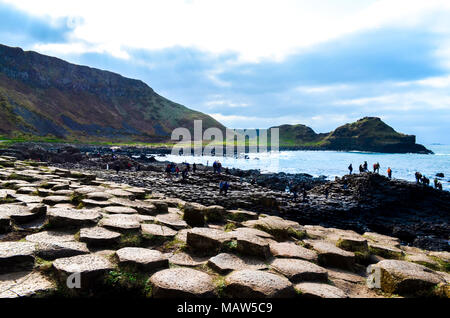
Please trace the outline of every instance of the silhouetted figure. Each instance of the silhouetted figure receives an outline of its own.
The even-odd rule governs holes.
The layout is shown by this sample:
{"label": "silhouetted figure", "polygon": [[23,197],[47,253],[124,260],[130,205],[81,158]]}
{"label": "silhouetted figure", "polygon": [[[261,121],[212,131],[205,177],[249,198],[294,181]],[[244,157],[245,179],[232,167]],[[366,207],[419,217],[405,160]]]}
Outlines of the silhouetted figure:
{"label": "silhouetted figure", "polygon": [[194,163],[193,166],[193,173],[196,173],[197,167],[196,163]]}
{"label": "silhouetted figure", "polygon": [[364,171],[363,165],[360,165],[359,168],[359,172],[361,173],[365,172]]}
{"label": "silhouetted figure", "polygon": [[353,170],[352,164],[350,164],[348,168],[350,176],[352,174]]}
{"label": "silhouetted figure", "polygon": [[303,200],[304,202],[307,201],[307,192],[305,188],[304,187],[302,192],[303,196]]}
{"label": "silhouetted figure", "polygon": [[388,176],[389,177],[387,178],[392,179],[392,171],[390,167],[389,166],[387,170]]}
{"label": "silhouetted figure", "polygon": [[329,195],[329,190],[327,187],[325,190],[325,198],[328,199]]}
{"label": "silhouetted figure", "polygon": [[364,161],[364,163],[363,168],[366,173],[368,170],[368,165],[367,161]]}
{"label": "silhouetted figure", "polygon": [[422,174],[419,172],[415,172],[416,183],[419,184],[420,184],[422,178]]}

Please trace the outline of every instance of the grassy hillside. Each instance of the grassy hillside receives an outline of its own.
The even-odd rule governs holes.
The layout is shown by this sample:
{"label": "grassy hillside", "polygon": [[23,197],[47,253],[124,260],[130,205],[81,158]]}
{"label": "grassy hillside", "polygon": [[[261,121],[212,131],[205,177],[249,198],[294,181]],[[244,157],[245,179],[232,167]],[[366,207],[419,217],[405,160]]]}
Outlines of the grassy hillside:
{"label": "grassy hillside", "polygon": [[346,124],[329,133],[317,134],[310,128],[303,125],[285,125],[279,126],[280,144],[281,147],[309,149],[343,150],[344,151],[355,150],[363,151],[399,153],[411,152],[418,153],[429,153],[431,152],[421,145],[416,144],[416,140],[415,136],[402,134],[397,132],[391,127],[384,123],[380,118],[372,117],[365,117],[353,123]]}
{"label": "grassy hillside", "polygon": [[88,141],[134,141],[157,142],[169,140],[172,130],[178,127],[193,129],[193,120],[203,120],[204,129],[211,127],[226,128],[209,116],[173,102],[159,95],[142,81],[126,78],[114,73],[68,63],[62,60],[32,52],[25,52],[19,48],[13,48],[0,45],[0,134],[19,137],[28,135],[64,139],[80,139]]}

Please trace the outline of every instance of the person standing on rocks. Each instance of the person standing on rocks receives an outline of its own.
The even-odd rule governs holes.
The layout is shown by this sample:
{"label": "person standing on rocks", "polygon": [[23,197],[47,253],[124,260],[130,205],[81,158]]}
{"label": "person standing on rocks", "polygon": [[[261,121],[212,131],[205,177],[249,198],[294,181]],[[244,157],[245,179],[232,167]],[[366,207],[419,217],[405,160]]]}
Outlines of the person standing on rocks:
{"label": "person standing on rocks", "polygon": [[171,166],[172,165],[168,164],[165,170],[166,174],[169,179],[171,179]]}
{"label": "person standing on rocks", "polygon": [[307,193],[306,188],[303,188],[302,192],[303,194],[303,202],[306,202],[307,200]]}
{"label": "person standing on rocks", "polygon": [[325,198],[328,199],[329,195],[329,190],[327,186],[325,189]]}
{"label": "person standing on rocks", "polygon": [[367,161],[364,161],[364,165],[363,166],[364,172],[368,172],[368,165]]}
{"label": "person standing on rocks", "polygon": [[359,167],[359,172],[362,173],[364,172],[364,169],[362,163]]}
{"label": "person standing on rocks", "polygon": [[417,171],[418,172],[415,172],[416,183],[419,184],[420,184],[422,178],[422,174],[421,173]]}
{"label": "person standing on rocks", "polygon": [[352,174],[353,170],[352,164],[350,164],[348,168],[350,176]]}
{"label": "person standing on rocks", "polygon": [[196,163],[193,163],[193,173],[196,173],[197,167]]}
{"label": "person standing on rocks", "polygon": [[389,177],[387,178],[392,179],[392,171],[390,167],[389,166],[387,170],[388,176]]}
{"label": "person standing on rocks", "polygon": [[438,189],[439,185],[439,182],[437,178],[436,179],[435,177],[434,182],[435,189]]}

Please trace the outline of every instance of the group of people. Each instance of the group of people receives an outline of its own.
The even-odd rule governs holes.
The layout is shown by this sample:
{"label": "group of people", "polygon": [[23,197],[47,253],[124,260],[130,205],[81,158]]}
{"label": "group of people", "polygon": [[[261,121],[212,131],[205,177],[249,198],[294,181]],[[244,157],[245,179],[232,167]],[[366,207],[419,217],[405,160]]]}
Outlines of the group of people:
{"label": "group of people", "polygon": [[307,191],[305,187],[306,186],[295,185],[294,186],[292,181],[291,180],[286,188],[286,192],[289,192],[293,194],[293,201],[296,201],[298,198],[298,193],[300,192],[302,193],[303,201],[303,202],[307,201]]}
{"label": "group of people", "polygon": [[[421,184],[425,186],[429,186],[430,184],[430,179],[418,172],[419,171],[415,172],[416,183],[419,184]],[[443,190],[442,189],[442,184],[436,177],[434,180],[434,185],[435,189]]]}
{"label": "group of people", "polygon": [[226,197],[229,187],[230,187],[230,183],[229,185],[228,181],[220,181],[219,186],[219,194],[224,194]]}
{"label": "group of people", "polygon": [[[368,168],[368,164],[367,161],[364,161],[364,163],[359,165],[359,171],[360,173],[369,172]],[[379,175],[380,169],[380,165],[378,162],[373,164],[373,173],[378,173]],[[388,178],[391,179],[392,179],[392,170],[389,166],[387,170]],[[353,167],[351,163],[348,168],[350,176],[353,172]]]}
{"label": "group of people", "polygon": [[[181,171],[179,167],[174,163],[168,163],[165,170],[167,176],[170,180],[172,178],[172,174],[176,174],[177,178],[178,177],[180,172],[181,172],[182,179],[185,180],[187,177],[191,169],[190,164],[188,163],[184,163],[185,166],[183,170]],[[194,162],[193,168],[193,172],[195,173],[197,168],[195,163]]]}

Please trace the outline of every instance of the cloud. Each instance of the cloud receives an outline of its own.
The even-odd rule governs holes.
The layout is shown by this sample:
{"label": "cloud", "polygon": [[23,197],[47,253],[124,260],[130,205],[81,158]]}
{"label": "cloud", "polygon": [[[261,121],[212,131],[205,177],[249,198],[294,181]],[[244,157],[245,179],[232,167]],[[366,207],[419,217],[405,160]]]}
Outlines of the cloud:
{"label": "cloud", "polygon": [[0,36],[2,44],[8,44],[14,46],[27,45],[31,42],[48,43],[58,43],[65,42],[70,34],[73,30],[74,25],[67,17],[54,18],[50,24],[45,18],[33,16],[27,13],[18,10],[14,7],[0,2]]}
{"label": "cloud", "polygon": [[217,54],[236,51],[242,61],[260,61],[265,58],[280,60],[303,49],[357,32],[363,32],[383,27],[408,27],[417,26],[429,12],[450,10],[450,4],[444,0],[384,0],[378,1],[370,0],[358,1],[346,0],[336,1],[328,0],[313,4],[308,0],[282,0],[278,1],[262,0],[254,0],[240,1],[236,0],[154,1],[129,0],[125,2],[121,1],[98,0],[94,1],[80,0],[57,1],[53,0],[3,0],[30,14],[55,20],[65,17],[83,17],[83,22],[76,25],[72,34],[75,41],[87,41],[96,47],[110,48],[110,55],[124,46],[138,49],[159,50],[177,46],[193,48]]}

